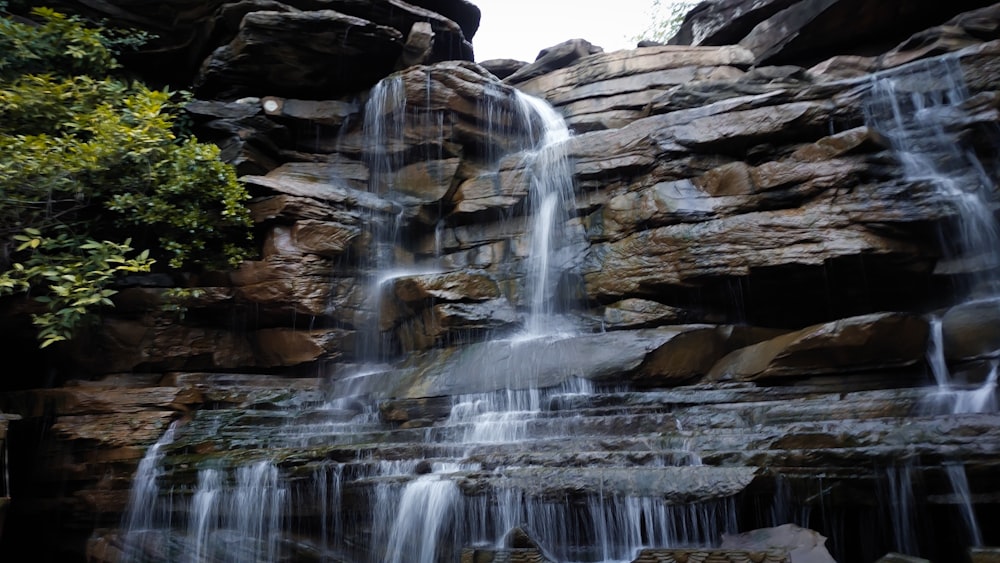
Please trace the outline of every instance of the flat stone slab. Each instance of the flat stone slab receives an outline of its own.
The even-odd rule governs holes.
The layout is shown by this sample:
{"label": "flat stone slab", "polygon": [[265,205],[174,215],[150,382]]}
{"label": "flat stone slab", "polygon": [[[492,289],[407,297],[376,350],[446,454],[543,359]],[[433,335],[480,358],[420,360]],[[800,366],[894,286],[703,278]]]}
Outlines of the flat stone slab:
{"label": "flat stone slab", "polygon": [[457,483],[468,495],[499,489],[519,489],[531,496],[559,498],[575,495],[597,494],[660,498],[671,504],[698,502],[730,497],[745,489],[755,476],[758,469],[751,467],[682,466],[678,467],[582,468],[572,467],[539,467],[505,468],[500,472],[485,474],[463,474]]}
{"label": "flat stone slab", "polygon": [[548,388],[571,383],[577,378],[599,381],[620,377],[639,367],[648,354],[679,333],[674,329],[651,329],[570,336],[559,335],[528,338],[514,338],[472,344],[459,348],[436,350],[415,357],[402,369],[386,373],[387,384],[380,389],[391,389],[386,398],[416,398],[489,392],[504,389]]}

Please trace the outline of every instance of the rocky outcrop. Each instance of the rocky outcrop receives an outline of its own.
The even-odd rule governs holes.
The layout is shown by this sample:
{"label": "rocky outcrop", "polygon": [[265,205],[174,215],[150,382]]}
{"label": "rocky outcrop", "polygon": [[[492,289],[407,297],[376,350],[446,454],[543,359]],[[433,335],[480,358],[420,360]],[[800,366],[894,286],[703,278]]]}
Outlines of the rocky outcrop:
{"label": "rocky outcrop", "polygon": [[984,0],[972,0],[944,5],[936,2],[881,2],[876,4],[857,0],[724,0],[703,3],[689,13],[671,43],[691,45],[727,45],[738,44],[752,51],[757,62],[784,64],[791,61],[818,61],[833,55],[852,54],[865,55],[882,51],[887,44],[904,40],[907,36],[943,22],[958,14],[991,4]]}
{"label": "rocky outcrop", "polygon": [[426,52],[416,63],[474,59],[470,42],[479,26],[480,10],[466,0],[379,1],[337,0],[326,1],[294,0],[283,2],[264,0],[193,2],[183,1],[160,2],[155,11],[123,1],[84,4],[52,2],[49,6],[101,20],[108,19],[151,35],[152,39],[142,50],[124,56],[125,62],[141,74],[150,74],[151,83],[170,82],[182,88],[194,83],[200,96],[233,99],[248,96],[272,95],[320,99],[355,94],[396,69],[401,58],[411,64],[415,61],[403,52],[411,45],[413,30],[430,23]]}

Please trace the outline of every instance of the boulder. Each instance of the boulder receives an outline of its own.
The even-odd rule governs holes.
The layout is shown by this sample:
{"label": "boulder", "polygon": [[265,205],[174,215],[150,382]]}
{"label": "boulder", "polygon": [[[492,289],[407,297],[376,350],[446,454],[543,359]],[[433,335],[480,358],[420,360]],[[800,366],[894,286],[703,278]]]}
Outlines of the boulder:
{"label": "boulder", "polygon": [[346,225],[333,221],[306,220],[297,222],[290,226],[275,226],[268,233],[265,241],[263,254],[265,258],[272,255],[314,254],[319,256],[332,257],[343,255],[352,249],[357,255],[361,249],[361,227],[354,225]]}
{"label": "boulder", "polygon": [[723,358],[711,368],[708,377],[713,380],[724,379],[751,381],[776,377],[803,376],[832,373],[846,373],[913,365],[924,360],[928,335],[928,323],[919,316],[902,313],[875,313],[812,326],[737,350]]}
{"label": "boulder", "polygon": [[742,326],[693,326],[691,327],[670,327],[677,332],[675,336],[652,351],[631,378],[636,385],[654,387],[678,385],[706,375],[719,360],[735,350],[775,337],[785,331]]}
{"label": "boulder", "polygon": [[391,294],[404,303],[413,304],[420,302],[481,302],[501,297],[499,285],[486,272],[471,270],[460,270],[448,272],[398,276],[388,282]]}
{"label": "boulder", "polygon": [[986,357],[994,357],[1000,355],[1000,298],[990,298],[971,301],[954,306],[945,312],[941,317],[944,354],[949,361],[960,361]]}
{"label": "boulder", "polygon": [[528,62],[511,59],[489,59],[491,60],[479,61],[480,65],[501,80],[505,79],[512,75],[522,68],[529,64]]}
{"label": "boulder", "polygon": [[327,361],[334,360],[346,354],[351,355],[355,349],[353,332],[339,329],[315,329],[309,330],[282,328],[259,329],[252,334],[257,365],[268,368],[294,366],[323,360]]}
{"label": "boulder", "polygon": [[583,39],[571,39],[562,43],[541,50],[535,60],[535,61],[521,68],[506,78],[506,82],[516,85],[525,81],[577,63],[580,59],[595,54],[603,52],[602,48],[594,45]]}
{"label": "boulder", "polygon": [[619,301],[608,305],[603,308],[601,323],[605,329],[610,330],[630,329],[674,323],[682,320],[687,316],[687,312],[682,309],[665,305],[655,301],[632,298]]}
{"label": "boulder", "polygon": [[334,274],[334,261],[315,254],[273,254],[263,260],[243,262],[230,276],[238,301],[251,305],[262,321],[279,318],[284,319],[298,315],[313,317],[328,317],[350,324],[363,302],[363,287],[359,286],[357,273],[345,273],[343,277]]}
{"label": "boulder", "polygon": [[200,71],[194,87],[198,96],[208,98],[233,98],[268,95],[314,99],[324,99],[361,90],[372,85],[391,72],[403,49],[404,35],[397,29],[332,10],[306,12],[251,12],[243,18],[238,34],[229,44],[219,47],[207,58]]}

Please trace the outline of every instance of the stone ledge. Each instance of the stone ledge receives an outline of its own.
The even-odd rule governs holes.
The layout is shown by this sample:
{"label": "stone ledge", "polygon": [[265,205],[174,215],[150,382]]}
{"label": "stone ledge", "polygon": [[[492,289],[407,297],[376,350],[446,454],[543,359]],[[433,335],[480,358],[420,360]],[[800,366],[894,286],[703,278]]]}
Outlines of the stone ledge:
{"label": "stone ledge", "polygon": [[[752,551],[717,549],[646,549],[641,551],[631,563],[792,563],[788,553],[782,550]],[[522,548],[497,550],[475,549],[464,549],[461,558],[461,563],[545,563],[549,561],[537,549]]]}

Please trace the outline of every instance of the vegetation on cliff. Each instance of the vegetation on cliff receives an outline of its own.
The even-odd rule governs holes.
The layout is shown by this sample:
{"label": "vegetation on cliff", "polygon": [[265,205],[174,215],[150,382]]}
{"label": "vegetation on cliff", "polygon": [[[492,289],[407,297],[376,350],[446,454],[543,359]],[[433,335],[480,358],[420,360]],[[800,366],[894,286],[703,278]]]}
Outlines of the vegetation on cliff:
{"label": "vegetation on cliff", "polygon": [[667,44],[680,27],[687,13],[699,3],[697,1],[677,0],[653,0],[649,13],[650,18],[647,26],[639,35],[632,37],[636,42],[645,41]]}
{"label": "vegetation on cliff", "polygon": [[42,347],[71,338],[76,329],[110,301],[116,280],[125,275],[152,269],[211,268],[236,265],[248,254],[251,234],[246,190],[238,183],[234,169],[220,161],[217,146],[200,142],[184,131],[181,107],[183,93],[155,90],[116,75],[115,49],[140,39],[86,27],[81,20],[46,9],[34,9],[31,21],[4,14],[0,23],[0,294],[25,293],[45,306],[32,316]]}

